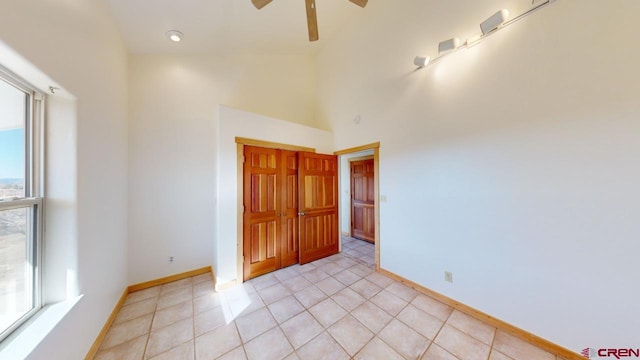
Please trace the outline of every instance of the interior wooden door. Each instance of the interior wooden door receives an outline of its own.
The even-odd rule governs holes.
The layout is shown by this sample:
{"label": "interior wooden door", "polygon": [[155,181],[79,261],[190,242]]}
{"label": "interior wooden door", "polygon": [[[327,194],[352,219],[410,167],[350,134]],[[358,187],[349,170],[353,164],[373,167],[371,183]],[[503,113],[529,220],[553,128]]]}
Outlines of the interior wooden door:
{"label": "interior wooden door", "polygon": [[281,255],[279,239],[281,232],[281,217],[279,211],[282,202],[280,194],[282,186],[279,165],[280,161],[278,150],[249,146],[244,146],[244,200],[243,225],[244,281],[252,278],[279,269],[281,262]]}
{"label": "interior wooden door", "polygon": [[281,172],[283,181],[281,186],[282,204],[280,212],[281,220],[281,234],[280,238],[281,262],[281,267],[286,267],[298,263],[299,257],[299,237],[298,214],[298,161],[297,157],[298,153],[293,151],[287,151],[281,150]]}
{"label": "interior wooden door", "polygon": [[368,241],[373,243],[375,240],[375,207],[374,170],[374,159],[365,159],[367,160],[354,161],[350,163],[351,175],[351,232],[353,237]]}
{"label": "interior wooden door", "polygon": [[301,265],[330,255],[337,254],[339,250],[338,215],[338,190],[337,167],[337,156],[300,152],[298,156],[299,167],[298,172],[299,187],[300,241],[300,252],[299,259]]}

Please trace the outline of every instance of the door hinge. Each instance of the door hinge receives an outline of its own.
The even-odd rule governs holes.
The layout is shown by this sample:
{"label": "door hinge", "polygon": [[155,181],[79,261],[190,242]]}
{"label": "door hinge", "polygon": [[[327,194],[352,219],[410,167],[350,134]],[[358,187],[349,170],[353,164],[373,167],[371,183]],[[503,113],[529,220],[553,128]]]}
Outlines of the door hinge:
{"label": "door hinge", "polygon": [[246,156],[243,155],[242,158],[242,163],[245,163],[246,161]]}

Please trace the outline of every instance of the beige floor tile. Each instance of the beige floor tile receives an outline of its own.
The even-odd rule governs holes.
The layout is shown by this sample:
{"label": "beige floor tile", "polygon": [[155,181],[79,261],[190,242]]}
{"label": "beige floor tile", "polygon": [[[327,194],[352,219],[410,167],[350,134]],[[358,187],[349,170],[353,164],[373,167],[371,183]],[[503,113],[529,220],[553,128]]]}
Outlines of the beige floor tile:
{"label": "beige floor tile", "polygon": [[414,289],[403,284],[399,282],[394,282],[387,286],[386,290],[390,292],[396,296],[408,302],[410,302],[417,297],[419,293]]}
{"label": "beige floor tile", "polygon": [[498,330],[495,337],[493,348],[508,356],[518,360],[523,359],[550,360],[554,360],[555,356],[545,351],[519,339],[502,331]]}
{"label": "beige floor tile", "polygon": [[371,267],[365,266],[361,264],[357,264],[352,267],[349,268],[350,271],[362,277],[365,277],[369,275],[374,271]]}
{"label": "beige floor tile", "polygon": [[229,352],[218,358],[218,360],[245,360],[247,359],[244,347],[241,346]]}
{"label": "beige floor tile", "polygon": [[157,299],[156,297],[148,299],[139,301],[122,307],[118,313],[114,321],[114,324],[117,324],[134,319],[143,315],[150,314],[156,310]]}
{"label": "beige floor tile", "polygon": [[295,299],[295,297],[290,295],[280,300],[269,305],[268,307],[271,313],[275,319],[278,323],[282,323],[305,310],[303,306]]}
{"label": "beige floor tile", "polygon": [[293,349],[287,340],[285,336],[279,327],[276,327],[254,339],[245,345],[245,350],[249,360],[278,360],[283,358],[293,352]]}
{"label": "beige floor tile", "polygon": [[291,266],[274,272],[274,276],[281,282],[282,282],[300,275],[295,266]]}
{"label": "beige floor tile", "polygon": [[241,341],[237,331],[235,323],[231,323],[196,338],[196,359],[215,359],[241,345]]}
{"label": "beige floor tile", "polygon": [[332,276],[342,283],[347,286],[349,286],[358,281],[362,278],[361,276],[354,273],[348,270],[344,270]]}
{"label": "beige floor tile", "polygon": [[190,360],[194,359],[195,355],[195,350],[194,341],[192,340],[159,354],[149,359],[152,360]]}
{"label": "beige floor tile", "polygon": [[409,304],[396,318],[401,321],[422,335],[431,340],[435,339],[436,336],[442,327],[443,326],[443,322],[435,317],[420,310],[414,306]]}
{"label": "beige floor tile", "polygon": [[191,288],[192,286],[192,278],[185,278],[187,279],[183,279],[165,284],[161,286],[161,295],[181,289],[187,288]]}
{"label": "beige floor tile", "polygon": [[320,281],[315,284],[316,286],[317,287],[327,295],[330,296],[341,290],[345,288],[346,286],[337,280],[332,277],[329,277],[325,279]]}
{"label": "beige floor tile", "polygon": [[320,270],[330,275],[331,275],[335,274],[344,270],[344,267],[334,262],[330,262],[326,264],[319,267],[319,271]]}
{"label": "beige floor tile", "polygon": [[312,285],[312,283],[307,280],[307,279],[300,275],[299,275],[295,277],[287,280],[283,282],[283,285],[289,289],[290,291],[294,293],[304,289]]}
{"label": "beige floor tile", "polygon": [[382,288],[385,288],[389,285],[395,281],[395,280],[392,279],[386,276],[379,273],[374,272],[366,277],[367,280],[377,285]]}
{"label": "beige floor tile", "polygon": [[411,304],[423,311],[434,316],[442,321],[446,321],[452,312],[452,308],[430,297],[423,295],[418,295],[411,303]]}
{"label": "beige floor tile", "polygon": [[382,330],[393,318],[393,317],[386,312],[381,309],[374,304],[368,301],[365,302],[359,306],[359,307],[352,311],[352,315],[356,318],[374,333],[376,334]]}
{"label": "beige floor tile", "polygon": [[271,286],[257,291],[265,304],[268,305],[285,297],[290,295],[290,291],[280,283]]}
{"label": "beige floor tile", "polygon": [[309,308],[323,300],[327,298],[325,294],[315,286],[311,286],[307,288],[297,292],[294,295],[299,302],[306,308]]}
{"label": "beige floor tile", "polygon": [[201,282],[197,284],[193,285],[193,297],[196,298],[202,296],[209,295],[215,293],[213,282],[209,281],[207,282]]}
{"label": "beige floor tile", "polygon": [[345,288],[332,296],[332,299],[341,306],[348,311],[352,311],[353,310],[366,301],[366,299],[361,296],[357,293],[349,288]]}
{"label": "beige floor tile", "polygon": [[433,343],[429,347],[425,355],[420,359],[425,360],[459,360],[457,357],[438,346],[437,344]]}
{"label": "beige floor tile", "polygon": [[387,360],[400,360],[405,359],[400,355],[388,345],[381,340],[377,337],[374,337],[355,357],[354,359],[359,360],[370,360],[374,359]]}
{"label": "beige floor tile", "polygon": [[493,327],[484,323],[461,312],[454,310],[446,323],[458,329],[488,345],[491,345],[493,341],[496,329]]}
{"label": "beige floor tile", "polygon": [[202,274],[192,277],[192,283],[194,286],[202,282],[209,282],[213,283],[214,280],[211,272],[206,273]]}
{"label": "beige floor tile", "polygon": [[124,306],[143,300],[149,299],[151,298],[158,297],[161,289],[159,285],[148,289],[141,290],[128,294],[126,299],[122,306]]}
{"label": "beige floor tile", "polygon": [[308,264],[300,265],[297,269],[297,271],[301,274],[305,273],[312,270],[316,269],[317,266],[312,263],[306,263]]}
{"label": "beige floor tile", "polygon": [[193,318],[188,318],[157,330],[153,330],[150,335],[145,355],[145,358],[149,358],[159,354],[175,347],[191,340],[194,338],[193,327]]}
{"label": "beige floor tile", "polygon": [[228,298],[221,294],[221,306],[226,314],[229,314],[229,318],[235,318],[247,315],[257,310],[264,308],[265,304],[257,293],[253,293],[249,294],[245,294],[240,297],[232,297]]}
{"label": "beige floor tile", "polygon": [[148,336],[144,335],[118,345],[99,351],[94,358],[94,360],[140,360],[143,356]]}
{"label": "beige floor tile", "polygon": [[462,332],[448,325],[445,325],[436,338],[434,342],[441,347],[459,358],[473,360],[485,360],[489,357],[490,348],[489,346]]}
{"label": "beige floor tile", "polygon": [[194,314],[198,314],[216,307],[220,307],[221,305],[220,295],[218,293],[214,293],[203,296],[198,297],[194,299]]}
{"label": "beige floor tile", "polygon": [[344,257],[343,257],[340,259],[335,261],[335,263],[345,269],[353,266],[357,264],[356,262],[348,258]]}
{"label": "beige floor tile", "polygon": [[283,359],[284,360],[301,360],[299,356],[294,352],[293,352]]}
{"label": "beige floor tile", "polygon": [[112,326],[108,332],[101,346],[102,349],[106,349],[123,343],[148,333],[150,329],[153,314],[148,314],[126,322]]}
{"label": "beige floor tile", "polygon": [[297,350],[300,359],[309,360],[346,360],[350,358],[348,354],[344,350],[327,332],[324,332]]}
{"label": "beige floor tile", "polygon": [[197,337],[213,330],[219,327],[226,325],[226,320],[222,308],[218,307],[219,308],[214,308],[194,316],[194,328],[195,336]]}
{"label": "beige floor tile", "polygon": [[386,311],[391,315],[395,316],[400,313],[400,311],[406,307],[407,302],[399,298],[387,291],[385,289],[370,299],[370,301],[377,305],[377,306]]}
{"label": "beige floor tile", "polygon": [[332,325],[348,313],[345,310],[329,298],[315,305],[308,310],[320,323],[320,324],[326,328]]}
{"label": "beige floor tile", "polygon": [[366,299],[368,299],[380,292],[382,288],[371,282],[365,279],[361,279],[361,280],[351,285],[350,288],[355,291]]}
{"label": "beige floor tile", "polygon": [[369,342],[373,337],[375,335],[351,315],[347,315],[329,328],[328,331],[337,342],[346,350],[349,355],[353,356]]}
{"label": "beige floor tile", "polygon": [[272,272],[271,274],[266,274],[255,278],[251,280],[250,281],[250,282],[256,290],[260,290],[274,285],[278,283],[279,281]]}
{"label": "beige floor tile", "polygon": [[394,318],[378,335],[379,337],[401,355],[409,359],[418,359],[423,354],[430,342],[430,341],[407,326]]}
{"label": "beige floor tile", "polygon": [[492,349],[489,358],[489,360],[515,360],[505,355],[494,349]]}
{"label": "beige floor tile", "polygon": [[329,275],[323,271],[318,268],[315,269],[304,273],[301,275],[304,277],[312,283],[316,283],[320,281],[329,277]]}
{"label": "beige floor tile", "polygon": [[159,296],[158,301],[157,308],[158,310],[162,309],[181,303],[185,301],[193,300],[193,293],[191,285],[187,287],[183,286],[183,287],[176,289],[172,291],[163,293]]}
{"label": "beige floor tile", "polygon": [[186,301],[161,310],[159,310],[156,312],[154,317],[152,327],[152,331],[167,326],[176,322],[193,316],[193,301]]}
{"label": "beige floor tile", "polygon": [[257,336],[278,325],[270,312],[266,308],[262,308],[249,314],[236,319],[236,324],[243,343],[246,343]]}
{"label": "beige floor tile", "polygon": [[299,314],[287,321],[281,324],[281,328],[295,349],[297,349],[319,334],[324,331],[324,328],[313,318],[309,312],[306,311]]}

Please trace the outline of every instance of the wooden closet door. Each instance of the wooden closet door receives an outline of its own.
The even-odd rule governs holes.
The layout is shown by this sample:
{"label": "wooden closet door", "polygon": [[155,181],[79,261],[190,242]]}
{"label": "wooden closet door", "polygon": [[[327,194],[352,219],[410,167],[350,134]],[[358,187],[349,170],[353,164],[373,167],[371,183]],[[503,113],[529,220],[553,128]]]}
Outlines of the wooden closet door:
{"label": "wooden closet door", "polygon": [[244,209],[243,215],[244,281],[275,270],[281,267],[281,255],[279,238],[281,234],[281,197],[282,182],[279,165],[281,161],[279,150],[248,146],[244,146],[244,197],[243,201]]}
{"label": "wooden closet door", "polygon": [[281,258],[281,267],[286,267],[298,263],[299,255],[299,239],[298,216],[298,159],[297,152],[281,150],[281,160],[282,185],[281,189],[282,199],[282,206],[280,211],[281,219],[281,228],[280,247],[282,255]]}
{"label": "wooden closet door", "polygon": [[339,239],[338,226],[338,191],[337,168],[337,156],[300,152],[298,156],[299,166],[298,176],[299,180],[300,248],[300,264],[304,264],[330,255],[337,254],[339,250],[338,243]]}
{"label": "wooden closet door", "polygon": [[351,232],[353,237],[372,242],[375,240],[375,200],[374,177],[374,159],[366,159],[368,160],[355,161],[351,162],[350,166],[351,170],[351,193],[352,199],[351,222]]}

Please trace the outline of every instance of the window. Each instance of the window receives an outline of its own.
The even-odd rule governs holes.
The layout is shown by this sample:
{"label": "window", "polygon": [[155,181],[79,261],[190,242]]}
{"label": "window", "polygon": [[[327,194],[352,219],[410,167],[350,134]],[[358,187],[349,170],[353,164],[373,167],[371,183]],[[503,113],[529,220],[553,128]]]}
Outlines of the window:
{"label": "window", "polygon": [[7,336],[41,307],[40,286],[40,245],[43,201],[41,152],[42,136],[41,116],[43,96],[21,81],[0,68],[0,340]]}

